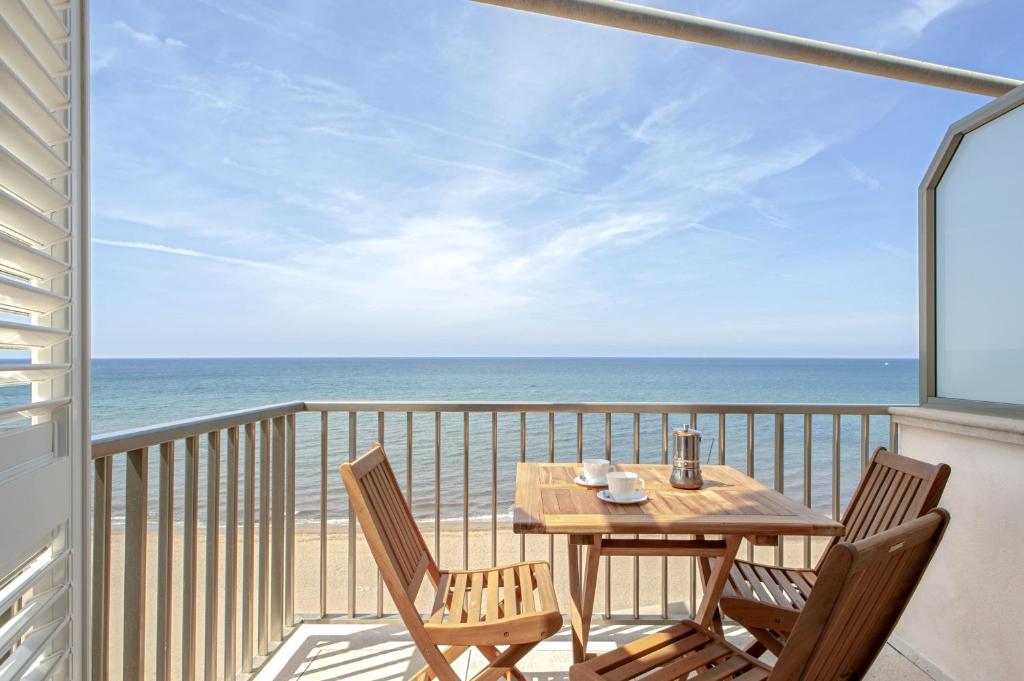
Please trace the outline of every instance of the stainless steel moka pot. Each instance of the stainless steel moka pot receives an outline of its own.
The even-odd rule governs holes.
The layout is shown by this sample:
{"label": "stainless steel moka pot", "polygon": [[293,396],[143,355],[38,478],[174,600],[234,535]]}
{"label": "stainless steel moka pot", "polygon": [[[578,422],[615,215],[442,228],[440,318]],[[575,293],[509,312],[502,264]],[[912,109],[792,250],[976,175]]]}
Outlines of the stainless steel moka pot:
{"label": "stainless steel moka pot", "polygon": [[688,425],[679,430],[673,430],[674,446],[674,459],[670,482],[673,487],[688,490],[696,490],[704,486],[700,468],[701,432],[691,429]]}

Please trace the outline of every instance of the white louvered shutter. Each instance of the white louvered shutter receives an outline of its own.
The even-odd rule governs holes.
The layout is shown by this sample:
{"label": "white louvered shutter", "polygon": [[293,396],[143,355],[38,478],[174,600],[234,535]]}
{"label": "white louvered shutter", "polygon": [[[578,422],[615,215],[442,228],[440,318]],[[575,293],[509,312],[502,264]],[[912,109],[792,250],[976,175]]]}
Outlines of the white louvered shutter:
{"label": "white louvered shutter", "polygon": [[79,0],[0,0],[0,680],[84,678],[86,518],[85,487],[88,456],[88,382],[87,305],[88,221],[86,143],[87,105],[84,8]]}

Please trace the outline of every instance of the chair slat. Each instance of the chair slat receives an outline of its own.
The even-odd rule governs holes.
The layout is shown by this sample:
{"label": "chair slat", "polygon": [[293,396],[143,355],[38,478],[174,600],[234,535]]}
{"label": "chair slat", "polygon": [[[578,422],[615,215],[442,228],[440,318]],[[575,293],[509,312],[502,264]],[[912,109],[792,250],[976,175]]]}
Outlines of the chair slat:
{"label": "chair slat", "polygon": [[787,597],[794,607],[798,609],[804,606],[805,600],[799,589],[794,586],[788,572],[783,570],[777,570],[772,573],[773,577],[784,591]]}
{"label": "chair slat", "polygon": [[513,567],[508,567],[503,572],[502,580],[504,613],[507,616],[518,613],[518,600],[515,581],[515,571]]}
{"label": "chair slat", "polygon": [[767,589],[770,594],[773,601],[779,605],[786,606],[789,601],[783,594],[781,589],[774,579],[773,574],[776,571],[770,571],[763,566],[758,564],[753,564],[753,569],[763,587]]}
{"label": "chair slat", "polygon": [[443,573],[438,588],[432,610],[432,614],[429,622],[439,624],[443,621],[444,615],[448,604],[448,600],[450,592],[450,583],[451,575],[448,573]]}
{"label": "chair slat", "polygon": [[486,576],[482,573],[476,573],[472,575],[471,584],[471,594],[466,622],[477,622],[481,620],[481,602],[483,590],[483,583]]}
{"label": "chair slat", "polygon": [[529,565],[523,564],[518,567],[519,586],[520,584],[519,598],[521,606],[520,612],[527,613],[531,613],[535,612],[535,608],[533,591],[531,570]]}
{"label": "chair slat", "polygon": [[451,605],[449,612],[449,623],[461,623],[465,621],[464,616],[464,604],[466,592],[467,576],[466,572],[460,572],[455,575]]}
{"label": "chair slat", "polygon": [[500,576],[499,570],[488,570],[486,579],[487,587],[487,606],[486,621],[496,621],[499,617]]}

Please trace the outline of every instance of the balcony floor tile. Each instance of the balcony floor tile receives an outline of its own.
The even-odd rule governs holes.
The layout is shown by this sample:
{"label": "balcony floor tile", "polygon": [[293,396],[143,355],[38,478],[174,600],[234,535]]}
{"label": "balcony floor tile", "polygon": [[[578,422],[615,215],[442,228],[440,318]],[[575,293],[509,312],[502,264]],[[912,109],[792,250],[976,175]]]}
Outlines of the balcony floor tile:
{"label": "balcony floor tile", "polygon": [[[256,681],[394,681],[408,678],[423,666],[423,662],[404,627],[399,624],[302,624],[258,675]],[[568,627],[564,627],[557,635],[541,644],[518,665],[528,678],[546,681],[568,680],[568,668],[571,663],[571,642]],[[932,681],[930,677],[893,649],[887,645],[868,676],[867,681]],[[595,652],[609,650],[659,628],[648,625],[610,625],[594,627],[590,649]],[[474,651],[459,660],[456,670],[465,680],[484,667],[484,658]],[[727,628],[727,636],[740,646],[749,640],[739,627]]]}

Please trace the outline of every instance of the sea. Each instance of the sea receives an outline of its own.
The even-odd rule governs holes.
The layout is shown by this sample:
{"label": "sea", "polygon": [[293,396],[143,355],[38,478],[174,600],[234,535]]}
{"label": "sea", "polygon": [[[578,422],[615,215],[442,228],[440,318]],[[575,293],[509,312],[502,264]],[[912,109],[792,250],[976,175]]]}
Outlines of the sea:
{"label": "sea", "polygon": [[[706,404],[910,404],[918,399],[917,359],[639,358],[211,358],[207,359],[94,359],[91,408],[93,434],[125,430],[222,412],[296,400],[635,402]],[[493,502],[500,520],[510,518],[516,464],[524,453],[518,414],[499,414],[496,434],[489,413],[470,415],[468,441],[462,413],[443,414],[438,468],[434,414],[415,414],[410,462],[405,412],[384,415],[384,442],[403,489],[412,470],[411,500],[416,517],[430,523],[439,508],[442,521],[461,520],[467,508],[472,520],[490,520]],[[320,522],[320,416],[301,413],[297,419],[296,506],[298,523]],[[528,415],[525,448],[527,461],[577,460],[577,423],[575,414],[556,415],[553,425],[544,413]],[[812,506],[831,508],[834,434],[831,415],[812,418]],[[347,414],[329,415],[328,524],[347,523],[348,509],[336,467],[350,456]],[[725,437],[727,463],[747,471],[747,421],[744,415],[729,416],[724,433],[719,433],[717,416],[698,416],[709,463],[717,462],[719,438]],[[800,415],[784,419],[783,455],[786,493],[801,501],[804,497],[804,421]],[[840,493],[844,504],[861,474],[861,418],[849,415],[840,421]],[[775,458],[774,416],[756,416],[753,475],[774,486]],[[633,415],[626,412],[612,419],[612,460],[630,462],[636,457]],[[642,415],[639,430],[639,460],[657,462],[663,460],[661,416]],[[597,414],[584,417],[584,457],[605,455],[605,417]],[[363,412],[356,417],[356,455],[369,448],[379,435],[378,414]],[[870,448],[889,443],[888,417],[871,417],[867,437]],[[115,468],[114,517],[122,516],[122,461]],[[180,520],[184,445],[178,444],[176,517]],[[155,448],[149,478],[155,513],[157,470]],[[689,422],[685,414],[670,418],[672,429]],[[442,480],[439,494],[435,496],[435,476]],[[492,474],[499,482],[492,499]],[[205,491],[205,465],[199,479]]]}

